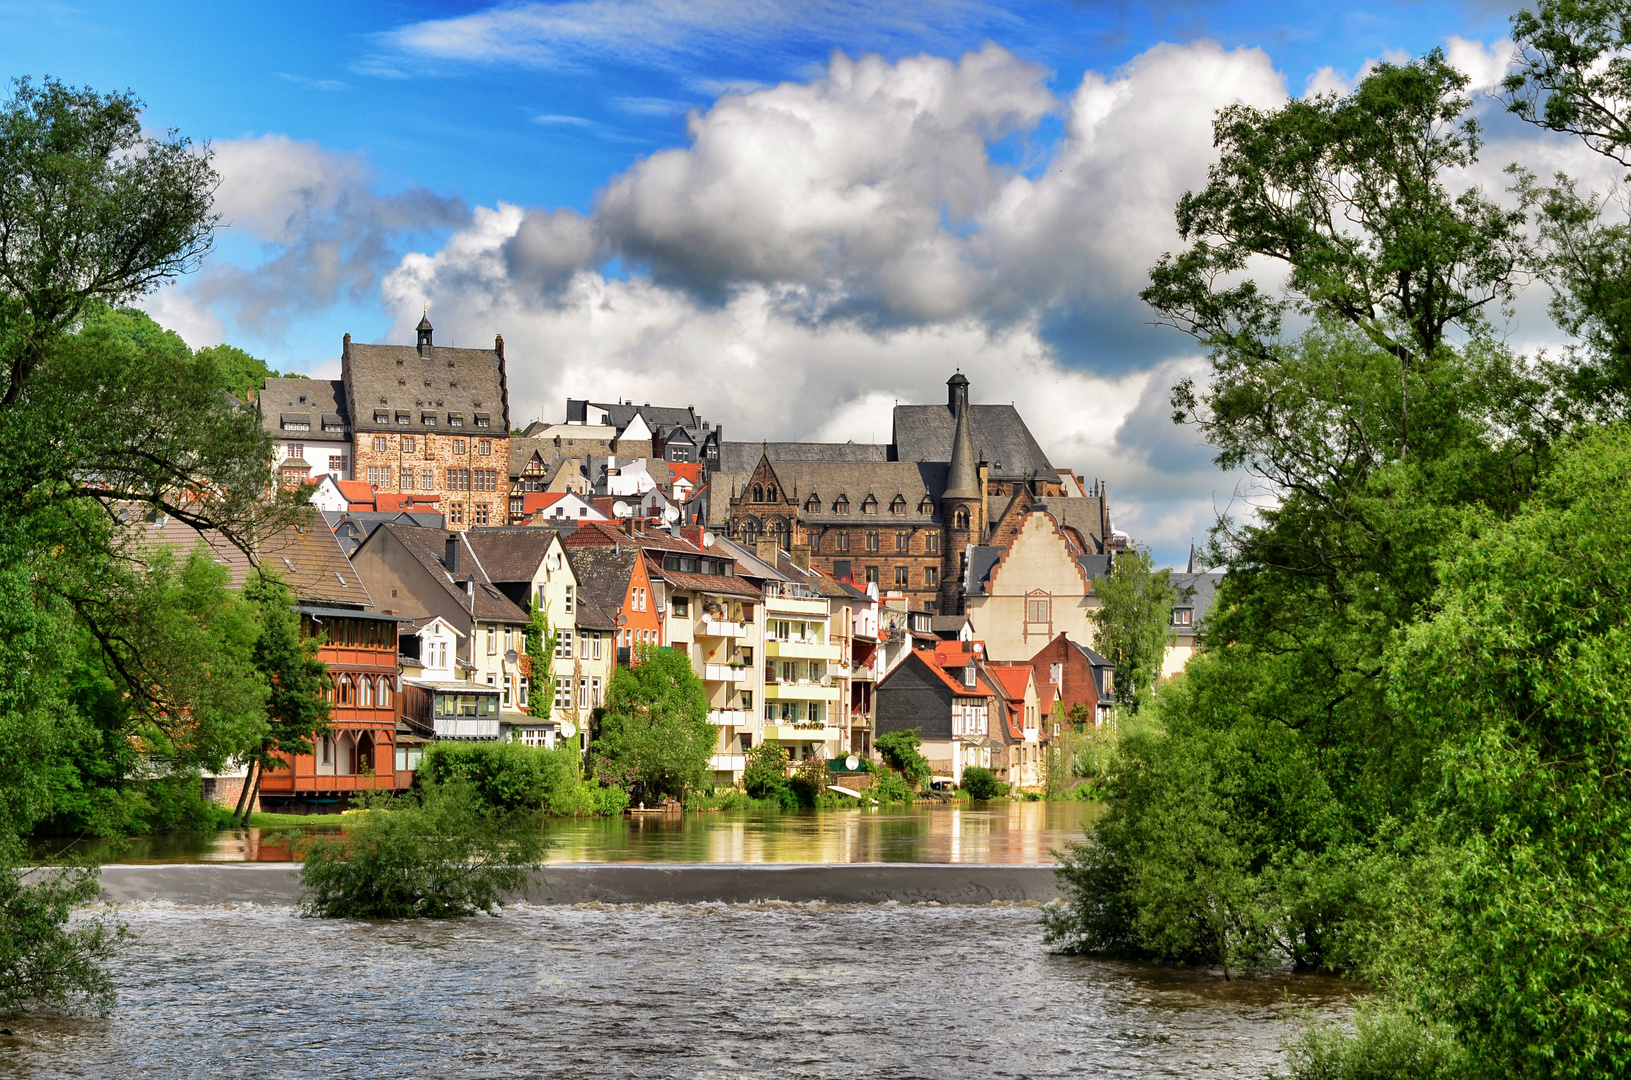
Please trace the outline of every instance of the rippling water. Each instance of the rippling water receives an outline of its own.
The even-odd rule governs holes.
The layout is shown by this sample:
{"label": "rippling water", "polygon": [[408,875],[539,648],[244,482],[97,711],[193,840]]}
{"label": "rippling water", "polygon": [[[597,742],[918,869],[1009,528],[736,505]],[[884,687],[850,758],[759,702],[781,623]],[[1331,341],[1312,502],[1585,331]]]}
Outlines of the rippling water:
{"label": "rippling water", "polygon": [[286,909],[134,907],[124,913],[139,940],[121,966],[121,1003],[108,1021],[12,1021],[13,1037],[0,1037],[0,1075],[100,1077],[637,1077],[648,1080],[672,1077],[1260,1077],[1274,1062],[1289,1009],[1342,1009],[1347,989],[1333,980],[1281,977],[1224,982],[1212,975],[1054,956],[1043,950],[1035,908],[846,907],[771,904],[510,909],[504,916],[442,923],[343,923],[301,919]]}
{"label": "rippling water", "polygon": [[[552,821],[547,828],[555,843],[550,862],[729,862],[768,863],[818,862],[1052,863],[1051,851],[1082,837],[1086,824],[1102,811],[1102,804],[1078,802],[1023,802],[955,805],[927,804],[885,810],[755,811]],[[210,833],[179,833],[112,844],[65,845],[106,861],[146,863],[218,861],[282,861],[289,858],[288,845],[275,839],[280,829],[251,829]],[[64,846],[43,840],[35,851],[44,859]]]}

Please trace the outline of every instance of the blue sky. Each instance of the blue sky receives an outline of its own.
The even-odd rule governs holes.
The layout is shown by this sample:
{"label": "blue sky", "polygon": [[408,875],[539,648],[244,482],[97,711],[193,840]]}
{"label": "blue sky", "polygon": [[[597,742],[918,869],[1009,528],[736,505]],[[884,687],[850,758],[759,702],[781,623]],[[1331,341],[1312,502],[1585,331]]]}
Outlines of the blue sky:
{"label": "blue sky", "polygon": [[1315,85],[1341,87],[1367,63],[1461,41],[1461,54],[1498,67],[1510,10],[1500,5],[1443,3],[944,3],[922,4],[579,0],[554,4],[413,3],[0,3],[0,53],[5,71],[136,92],[152,128],[175,128],[217,147],[229,224],[207,271],[149,305],[196,346],[229,339],[287,369],[331,373],[344,331],[366,341],[394,338],[429,304],[442,339],[505,336],[522,369],[511,376],[517,421],[559,414],[566,393],[694,402],[744,437],[885,438],[893,400],[938,400],[949,367],[974,372],[976,399],[1018,401],[1059,462],[1110,480],[1118,522],[1174,560],[1239,493],[1164,416],[1164,386],[1194,368],[1193,349],[1176,334],[1151,328],[1135,297],[1141,268],[1168,246],[1172,197],[1204,176],[1210,110],[1235,99],[1267,105]]}

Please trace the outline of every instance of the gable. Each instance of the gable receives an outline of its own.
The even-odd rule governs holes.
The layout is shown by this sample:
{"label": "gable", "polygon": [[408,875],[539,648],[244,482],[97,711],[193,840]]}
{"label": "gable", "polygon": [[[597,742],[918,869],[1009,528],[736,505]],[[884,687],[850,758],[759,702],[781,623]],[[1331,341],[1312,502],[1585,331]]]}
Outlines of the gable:
{"label": "gable", "polygon": [[1039,591],[1055,596],[1086,596],[1090,591],[1090,583],[1053,518],[1048,513],[1029,513],[1014,540],[990,571],[985,590],[988,595],[1020,596]]}

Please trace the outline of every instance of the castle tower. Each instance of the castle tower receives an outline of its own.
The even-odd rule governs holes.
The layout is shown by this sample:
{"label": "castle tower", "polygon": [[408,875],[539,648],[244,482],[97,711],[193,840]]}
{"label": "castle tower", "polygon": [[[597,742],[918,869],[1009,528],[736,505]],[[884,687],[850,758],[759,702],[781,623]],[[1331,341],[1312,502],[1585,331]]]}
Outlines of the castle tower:
{"label": "castle tower", "polygon": [[964,592],[963,573],[968,547],[980,543],[983,494],[971,431],[968,398],[969,380],[958,371],[948,382],[948,407],[955,416],[955,429],[946,487],[940,500],[943,536],[942,563],[938,611],[943,614],[962,614]]}

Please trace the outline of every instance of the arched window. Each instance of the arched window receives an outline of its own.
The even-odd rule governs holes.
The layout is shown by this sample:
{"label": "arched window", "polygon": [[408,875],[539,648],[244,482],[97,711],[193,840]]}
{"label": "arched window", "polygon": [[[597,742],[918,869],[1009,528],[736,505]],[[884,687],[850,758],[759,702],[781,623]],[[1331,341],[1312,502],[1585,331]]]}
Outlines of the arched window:
{"label": "arched window", "polygon": [[750,543],[756,542],[758,538],[760,530],[760,526],[759,522],[753,519],[749,519],[743,523],[742,529],[744,541]]}
{"label": "arched window", "polygon": [[819,511],[820,507],[820,500],[817,494],[812,493],[807,500],[805,506],[806,513],[815,513]]}
{"label": "arched window", "polygon": [[392,692],[391,681],[389,677],[381,676],[378,683],[377,704],[381,707],[390,707],[392,703]]}
{"label": "arched window", "polygon": [[776,486],[772,485],[766,488],[767,501],[773,502],[777,501],[777,491]]}
{"label": "arched window", "polygon": [[787,538],[788,526],[785,521],[777,519],[769,522],[768,528],[771,539],[775,541],[778,547],[787,548]]}
{"label": "arched window", "polygon": [[902,495],[897,495],[891,504],[890,508],[892,513],[898,515],[904,515],[906,512],[906,501]]}
{"label": "arched window", "polygon": [[354,688],[350,675],[341,675],[337,681],[338,697],[338,703],[342,705],[350,705],[354,703]]}
{"label": "arched window", "polygon": [[360,676],[358,683],[358,705],[364,707],[373,707],[373,680],[367,676]]}
{"label": "arched window", "polygon": [[958,529],[967,529],[969,526],[969,512],[965,509],[960,508],[955,511],[954,518],[954,527]]}
{"label": "arched window", "polygon": [[753,489],[753,501],[758,502],[764,502],[764,488],[760,485],[755,485]]}

